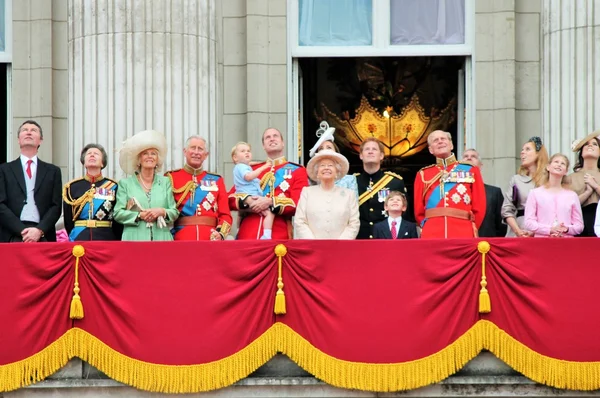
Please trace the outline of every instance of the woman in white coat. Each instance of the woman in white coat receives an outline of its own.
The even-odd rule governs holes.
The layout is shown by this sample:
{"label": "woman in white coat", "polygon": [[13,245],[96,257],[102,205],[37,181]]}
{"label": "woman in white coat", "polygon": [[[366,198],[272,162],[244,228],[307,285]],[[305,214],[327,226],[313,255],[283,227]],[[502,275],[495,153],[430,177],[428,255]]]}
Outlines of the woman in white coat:
{"label": "woman in white coat", "polygon": [[297,207],[294,220],[296,239],[355,239],[358,233],[360,225],[359,217],[358,202],[355,194],[352,190],[335,185],[335,181],[346,175],[349,168],[348,160],[342,155],[331,150],[321,150],[309,162],[307,166],[307,172],[310,179],[317,182],[317,185],[305,187],[302,191]]}

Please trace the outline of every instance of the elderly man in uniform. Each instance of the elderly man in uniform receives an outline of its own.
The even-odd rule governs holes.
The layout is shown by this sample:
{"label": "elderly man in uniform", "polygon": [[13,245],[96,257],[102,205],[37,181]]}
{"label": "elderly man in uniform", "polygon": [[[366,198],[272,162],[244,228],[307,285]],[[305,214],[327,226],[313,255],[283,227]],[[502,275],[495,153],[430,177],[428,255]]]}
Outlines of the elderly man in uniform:
{"label": "elderly man in uniform", "polygon": [[428,136],[428,144],[430,153],[436,157],[436,164],[421,169],[416,176],[414,188],[414,199],[415,217],[422,229],[421,238],[455,238],[478,237],[478,230],[486,213],[486,198],[484,185],[479,169],[471,164],[464,162],[458,162],[452,152],[453,148],[451,134],[437,129]]}
{"label": "elderly man in uniform", "polygon": [[359,197],[360,228],[357,239],[373,239],[373,225],[387,218],[384,208],[385,199],[391,191],[398,191],[406,194],[404,182],[401,176],[393,172],[381,170],[381,164],[384,158],[384,146],[377,138],[369,137],[362,142],[360,149],[360,158],[363,163],[363,172],[355,174],[357,181]]}
{"label": "elderly man in uniform", "polygon": [[[246,194],[238,193],[232,190],[229,203],[232,210],[249,210],[240,213],[241,218],[238,232],[237,239],[259,239],[263,233],[263,218],[261,214],[264,210],[268,209],[275,214],[272,231],[272,239],[293,239],[291,220],[295,213],[302,189],[308,185],[308,178],[306,170],[303,166],[287,161],[284,155],[284,142],[280,131],[274,128],[267,128],[263,134],[262,140],[264,149],[272,165],[270,169],[264,170],[259,176],[263,196],[259,197]],[[252,166],[255,169],[261,167],[263,163]]]}
{"label": "elderly man in uniform", "polygon": [[165,175],[170,178],[173,186],[173,193],[180,215],[174,226],[174,240],[222,240],[226,238],[230,231],[232,219],[228,204],[228,197],[223,178],[216,174],[210,173],[202,169],[203,163],[209,154],[206,139],[199,136],[192,136],[186,140],[184,151],[185,164],[182,169],[167,172]]}
{"label": "elderly man in uniform", "polygon": [[[507,227],[502,221],[501,211],[504,199],[503,194],[500,188],[492,185],[484,184],[486,196],[486,211],[484,219],[478,231],[479,237],[503,237],[506,235]],[[468,162],[477,167],[481,170],[483,166],[479,154],[476,149],[471,148],[466,150],[463,154],[463,161]]]}

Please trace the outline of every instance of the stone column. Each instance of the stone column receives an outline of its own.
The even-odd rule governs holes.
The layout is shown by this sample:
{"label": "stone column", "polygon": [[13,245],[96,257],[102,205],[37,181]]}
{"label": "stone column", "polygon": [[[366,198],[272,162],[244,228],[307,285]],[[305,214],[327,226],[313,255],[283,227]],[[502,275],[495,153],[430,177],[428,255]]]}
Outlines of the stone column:
{"label": "stone column", "polygon": [[475,75],[476,96],[475,100],[477,147],[483,160],[484,166],[482,170],[486,183],[496,185],[504,189],[516,169],[515,161],[516,153],[516,122],[515,118],[516,102],[515,68],[516,62],[515,37],[515,1],[478,1],[476,2]]}
{"label": "stone column", "polygon": [[549,143],[550,152],[571,153],[570,146],[574,139],[583,137],[594,130],[600,128],[600,66],[598,55],[600,51],[600,7],[597,0],[543,0],[543,16],[542,20],[543,48],[542,66],[543,74],[543,128],[545,141]]}
{"label": "stone column", "polygon": [[165,168],[180,168],[183,164],[182,150],[185,139],[190,135],[198,134],[208,138],[211,152],[208,168],[213,170],[218,161],[216,148],[218,83],[217,78],[215,0],[68,0],[69,92],[69,176],[79,176],[83,172],[78,158],[81,148],[90,141],[104,145],[110,157],[106,175],[118,178],[123,177],[116,152],[126,138],[141,130],[154,129],[165,133],[169,147]]}

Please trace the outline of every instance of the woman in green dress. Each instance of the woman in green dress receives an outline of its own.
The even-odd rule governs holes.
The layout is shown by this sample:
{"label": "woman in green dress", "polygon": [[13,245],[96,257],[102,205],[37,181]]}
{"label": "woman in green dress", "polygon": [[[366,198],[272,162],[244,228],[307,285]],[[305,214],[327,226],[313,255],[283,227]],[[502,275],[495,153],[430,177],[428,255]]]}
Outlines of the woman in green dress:
{"label": "woman in green dress", "polygon": [[157,131],[147,130],[136,134],[125,141],[119,157],[120,165],[124,172],[132,176],[119,180],[114,216],[114,220],[124,225],[124,229],[122,237],[122,241],[169,241],[173,240],[170,228],[179,215],[174,199],[170,180],[158,173],[162,168],[167,146],[165,136]]}

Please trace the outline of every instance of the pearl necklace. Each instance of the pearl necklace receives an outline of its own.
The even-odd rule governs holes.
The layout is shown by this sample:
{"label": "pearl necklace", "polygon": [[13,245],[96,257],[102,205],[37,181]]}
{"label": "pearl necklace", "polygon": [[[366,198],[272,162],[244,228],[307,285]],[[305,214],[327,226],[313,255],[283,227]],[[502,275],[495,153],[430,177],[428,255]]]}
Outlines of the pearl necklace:
{"label": "pearl necklace", "polygon": [[[141,176],[141,174],[138,174],[138,179],[141,184],[145,190],[145,191],[149,192],[151,190],[152,184],[151,182],[150,187],[150,188],[145,184]],[[152,183],[154,179],[154,177],[153,176]]]}

